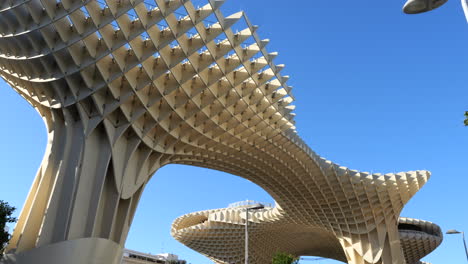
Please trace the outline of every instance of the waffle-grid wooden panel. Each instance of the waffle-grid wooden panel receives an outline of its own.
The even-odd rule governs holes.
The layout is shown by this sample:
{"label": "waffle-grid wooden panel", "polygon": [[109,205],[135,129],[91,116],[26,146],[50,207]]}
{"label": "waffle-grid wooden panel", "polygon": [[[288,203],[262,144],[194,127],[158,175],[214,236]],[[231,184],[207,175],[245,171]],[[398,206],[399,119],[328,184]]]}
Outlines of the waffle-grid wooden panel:
{"label": "waffle-grid wooden panel", "polygon": [[0,2],[0,75],[41,114],[47,127],[49,141],[44,158],[7,249],[8,253],[15,254],[62,243],[92,238],[123,245],[144,187],[156,170],[167,164],[185,164],[221,170],[249,179],[262,187],[274,197],[283,210],[283,215],[297,224],[325,230],[335,235],[350,263],[404,263],[397,227],[398,217],[403,206],[427,181],[430,173],[423,171],[381,175],[354,171],[334,164],[316,155],[298,136],[295,131],[291,89],[286,83],[288,77],[279,74],[283,66],[272,63],[276,54],[265,51],[268,40],[260,39],[248,18],[241,12],[226,17],[218,10],[224,1],[210,0],[199,8],[187,0],[13,0]]}
{"label": "waffle-grid wooden panel", "polygon": [[[268,207],[264,209],[249,212],[249,263],[270,263],[275,253],[284,252],[298,256],[319,256],[347,262],[346,254],[334,233],[324,229],[307,225],[297,224],[285,214],[277,204],[275,208]],[[245,231],[246,213],[243,207],[210,210],[191,213],[177,218],[172,225],[171,234],[180,242],[208,257],[216,263],[221,264],[244,263],[245,251]],[[438,226],[430,222],[407,218],[400,218],[398,222],[398,228],[400,240],[406,263],[411,264],[419,264],[421,259],[439,246],[442,241],[442,232]]]}

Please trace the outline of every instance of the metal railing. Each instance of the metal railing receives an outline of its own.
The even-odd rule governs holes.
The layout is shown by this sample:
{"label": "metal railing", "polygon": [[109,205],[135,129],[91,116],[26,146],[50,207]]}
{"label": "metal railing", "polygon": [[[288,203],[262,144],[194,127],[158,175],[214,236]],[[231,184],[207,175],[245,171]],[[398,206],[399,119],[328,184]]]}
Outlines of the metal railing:
{"label": "metal railing", "polygon": [[229,204],[228,207],[229,208],[242,208],[247,207],[258,204],[262,204],[265,208],[273,208],[274,206],[270,203],[262,203],[257,201],[251,200],[244,200],[246,201],[241,201]]}

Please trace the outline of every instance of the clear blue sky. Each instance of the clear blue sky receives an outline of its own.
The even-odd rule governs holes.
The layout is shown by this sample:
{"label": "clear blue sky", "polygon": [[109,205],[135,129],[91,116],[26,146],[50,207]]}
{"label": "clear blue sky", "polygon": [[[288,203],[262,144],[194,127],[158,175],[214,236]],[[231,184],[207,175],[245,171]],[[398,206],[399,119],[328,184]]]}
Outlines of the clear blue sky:
{"label": "clear blue sky", "polygon": [[[280,52],[275,62],[287,64],[283,73],[291,76],[289,83],[295,87],[297,123],[298,133],[317,153],[335,162],[354,169],[384,173],[423,169],[432,171],[432,178],[404,209],[402,216],[424,219],[439,224],[445,231],[452,228],[468,231],[468,128],[462,127],[464,110],[468,110],[468,27],[458,1],[454,0],[434,12],[410,16],[401,13],[402,0],[361,0],[357,1],[341,0],[288,1],[266,0],[228,0],[222,9],[226,15],[244,9],[254,24],[260,25],[260,36],[271,39],[268,50]],[[176,217],[193,211],[224,207],[232,202],[248,199],[272,202],[270,196],[252,183],[236,176],[200,168],[173,165],[165,167],[156,173],[147,187],[140,204],[126,244],[128,248],[151,253],[172,252],[194,264],[211,264],[208,259],[178,243],[170,235],[170,225]],[[42,157],[46,142],[45,129],[39,114],[2,81],[0,85],[0,149],[0,198],[18,207],[22,206]],[[442,245],[424,260],[434,263],[466,264],[461,236],[446,236]],[[330,264],[336,262],[327,260],[314,263]]]}

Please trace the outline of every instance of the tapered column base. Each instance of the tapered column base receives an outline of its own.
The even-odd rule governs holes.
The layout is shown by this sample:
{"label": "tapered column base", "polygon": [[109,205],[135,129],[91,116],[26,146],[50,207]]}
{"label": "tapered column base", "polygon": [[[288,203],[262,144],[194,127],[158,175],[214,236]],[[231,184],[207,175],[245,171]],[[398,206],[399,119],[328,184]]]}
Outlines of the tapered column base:
{"label": "tapered column base", "polygon": [[116,243],[110,240],[99,238],[82,238],[84,239],[70,240],[37,248],[16,254],[7,254],[0,260],[0,264],[65,264],[120,264],[123,252],[123,248]]}

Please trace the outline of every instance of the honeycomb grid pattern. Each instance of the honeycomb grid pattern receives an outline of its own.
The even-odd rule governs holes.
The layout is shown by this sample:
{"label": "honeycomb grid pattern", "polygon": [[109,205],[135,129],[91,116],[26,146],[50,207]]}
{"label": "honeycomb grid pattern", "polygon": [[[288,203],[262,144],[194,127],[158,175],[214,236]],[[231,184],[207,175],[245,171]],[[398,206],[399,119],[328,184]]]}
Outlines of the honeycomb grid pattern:
{"label": "honeycomb grid pattern", "polygon": [[[400,218],[399,224],[408,224],[419,227],[419,230],[400,230],[400,239],[402,242],[402,246],[404,249],[404,253],[407,263],[420,263],[419,261],[420,259],[431,252],[436,248],[442,243],[442,232],[439,226],[433,223],[426,221],[416,219],[406,218]],[[420,262],[425,263],[427,262]]]}
{"label": "honeycomb grid pattern", "polygon": [[0,76],[41,114],[47,127],[49,141],[44,158],[33,184],[6,252],[17,253],[64,241],[91,237],[104,238],[123,246],[144,186],[158,169],[167,164],[183,164],[211,168],[243,177],[259,185],[272,195],[281,207],[280,217],[292,223],[328,232],[336,237],[349,263],[404,263],[397,226],[398,218],[403,206],[429,179],[429,171],[419,171],[382,175],[356,171],[341,167],[316,155],[296,134],[291,89],[286,83],[289,77],[279,74],[285,66],[272,63],[277,53],[269,53],[265,48],[269,41],[260,39],[254,26],[242,11],[225,17],[219,9],[225,1],[211,0],[198,7],[188,0],[13,0],[0,2]]}
{"label": "honeycomb grid pattern", "polygon": [[[309,255],[325,257],[347,262],[345,253],[336,237],[326,230],[298,224],[284,218],[277,204],[274,208],[270,207],[249,213],[249,263],[269,263],[276,252],[287,252],[296,256],[305,256]],[[244,263],[245,251],[244,245],[245,241],[245,229],[246,215],[245,208],[239,207],[202,211],[184,215],[176,219],[172,226],[171,233],[178,241],[203,254],[218,264]],[[400,239],[406,263],[411,264],[421,264],[420,260],[439,246],[442,241],[442,232],[438,226],[430,222],[407,218],[400,218],[398,222]],[[400,228],[401,225],[411,225],[414,229]]]}

